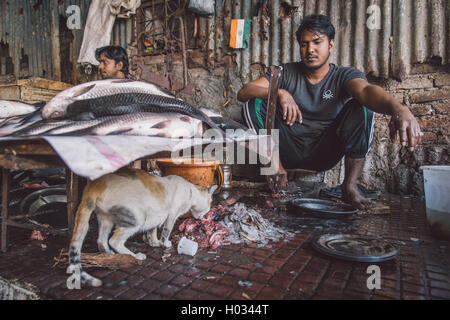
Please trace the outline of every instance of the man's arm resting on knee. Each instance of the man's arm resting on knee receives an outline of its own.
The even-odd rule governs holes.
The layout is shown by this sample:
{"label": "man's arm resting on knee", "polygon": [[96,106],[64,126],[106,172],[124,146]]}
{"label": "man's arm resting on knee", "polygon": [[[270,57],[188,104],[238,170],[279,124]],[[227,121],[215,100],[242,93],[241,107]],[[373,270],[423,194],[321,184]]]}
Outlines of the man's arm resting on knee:
{"label": "man's arm resting on knee", "polygon": [[[264,77],[258,79],[248,83],[240,90],[237,95],[237,99],[242,102],[245,102],[253,98],[259,98],[264,100],[268,100],[270,82]],[[282,108],[283,118],[289,126],[293,124],[297,118],[300,124],[302,122],[302,115],[300,109],[293,98],[291,94],[286,90],[282,89],[278,89],[278,97],[281,108]]]}
{"label": "man's arm resting on knee", "polygon": [[370,84],[365,79],[353,79],[347,83],[347,91],[363,105],[372,110],[378,113],[392,115],[390,128],[391,130],[391,137],[394,137],[396,132],[399,131],[400,141],[403,146],[408,146],[410,151],[413,151],[415,146],[420,143],[422,134],[419,124],[411,112],[408,107],[404,106],[397,101],[383,89],[378,86]]}
{"label": "man's arm resting on knee", "polygon": [[237,95],[237,99],[242,102],[245,102],[253,98],[260,98],[267,101],[268,97],[269,88],[270,82],[264,77],[259,78],[259,79],[252,81],[247,84],[241,89],[239,91]]}

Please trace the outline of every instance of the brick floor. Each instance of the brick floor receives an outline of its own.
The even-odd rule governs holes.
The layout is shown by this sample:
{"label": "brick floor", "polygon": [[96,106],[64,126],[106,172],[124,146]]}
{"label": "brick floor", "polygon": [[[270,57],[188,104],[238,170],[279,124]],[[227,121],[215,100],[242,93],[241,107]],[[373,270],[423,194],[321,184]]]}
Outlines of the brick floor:
{"label": "brick floor", "polygon": [[[308,227],[304,225],[304,221],[281,212],[278,221],[287,221],[291,231],[298,231],[288,242],[283,240],[261,248],[254,244],[238,244],[221,247],[215,250],[200,250],[195,257],[179,256],[175,248],[170,250],[170,256],[162,260],[165,253],[161,248],[148,248],[138,240],[129,246],[147,254],[147,258],[142,265],[120,270],[93,268],[86,270],[91,274],[102,279],[104,285],[99,288],[84,287],[80,290],[70,290],[66,288],[67,277],[64,268],[53,267],[54,259],[62,248],[68,248],[68,238],[60,236],[52,236],[45,242],[46,248],[41,247],[41,242],[29,240],[30,231],[17,228],[10,228],[8,253],[0,253],[0,276],[5,279],[17,279],[19,283],[28,283],[36,287],[41,299],[100,300],[214,300],[218,299],[239,300],[363,299],[370,300],[400,299],[411,300],[450,299],[450,241],[436,239],[429,231],[426,221],[423,200],[389,195],[384,195],[380,201],[391,208],[388,214],[380,215],[362,214],[342,222],[340,226],[327,228]],[[399,254],[395,259],[377,264],[381,271],[381,289],[368,290],[367,285],[367,267],[371,264],[345,261],[326,256],[315,251],[311,245],[315,238],[322,233],[344,233],[342,232],[381,237],[392,242],[399,249]],[[90,231],[83,247],[83,252],[96,252],[95,232]]]}

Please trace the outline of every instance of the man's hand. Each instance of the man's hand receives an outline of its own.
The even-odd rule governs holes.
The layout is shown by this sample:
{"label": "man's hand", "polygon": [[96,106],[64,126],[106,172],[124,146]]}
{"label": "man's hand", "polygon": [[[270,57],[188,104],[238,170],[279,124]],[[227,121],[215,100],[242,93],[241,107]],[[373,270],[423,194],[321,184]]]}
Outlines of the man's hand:
{"label": "man's hand", "polygon": [[302,115],[300,110],[298,106],[292,96],[289,92],[283,89],[279,89],[278,94],[279,102],[282,108],[283,120],[285,120],[287,125],[292,126],[298,117],[298,119],[299,123],[302,123]]}
{"label": "man's hand", "polygon": [[401,145],[407,147],[410,152],[413,152],[416,146],[421,143],[422,138],[423,134],[417,121],[410,111],[407,107],[403,107],[399,112],[394,113],[389,124],[390,134],[391,139],[395,139],[397,132],[400,138]]}

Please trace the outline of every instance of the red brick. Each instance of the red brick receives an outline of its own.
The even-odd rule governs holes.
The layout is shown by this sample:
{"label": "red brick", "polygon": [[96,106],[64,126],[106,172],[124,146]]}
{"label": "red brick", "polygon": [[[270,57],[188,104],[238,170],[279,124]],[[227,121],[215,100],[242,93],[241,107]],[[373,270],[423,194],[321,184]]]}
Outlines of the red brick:
{"label": "red brick", "polygon": [[423,128],[439,128],[444,126],[446,127],[450,125],[450,120],[448,117],[442,116],[435,116],[433,117],[428,117],[423,119],[419,119],[419,125]]}
{"label": "red brick", "polygon": [[198,300],[222,300],[222,298],[211,294],[209,293],[201,293],[198,298]]}
{"label": "red brick", "polygon": [[160,282],[152,279],[147,279],[149,280],[146,280],[139,285],[139,288],[144,290],[148,293],[152,292],[153,291],[158,288],[161,284]]}
{"label": "red brick", "polygon": [[286,260],[281,260],[273,259],[272,257],[266,260],[265,259],[264,265],[267,266],[272,267],[276,269],[278,269],[282,267],[284,265],[285,261]]}
{"label": "red brick", "polygon": [[125,280],[129,275],[127,273],[120,271],[116,271],[101,279],[105,282],[120,283],[120,282]]}
{"label": "red brick", "polygon": [[424,132],[424,135],[422,137],[422,143],[433,143],[437,142],[438,138],[438,137],[435,133],[431,132]]}
{"label": "red brick", "polygon": [[280,272],[278,273],[272,277],[269,283],[270,285],[281,288],[288,288],[292,282],[294,278],[294,276],[289,274],[281,273]]}
{"label": "red brick", "polygon": [[175,299],[184,300],[196,300],[198,296],[200,293],[197,291],[189,289],[185,289],[180,291],[174,296]]}
{"label": "red brick", "polygon": [[283,298],[285,293],[284,294],[284,290],[277,289],[277,288],[270,287],[266,287],[261,290],[261,291],[257,296],[255,299],[258,300],[278,300]]}
{"label": "red brick", "polygon": [[439,87],[444,86],[450,86],[450,75],[448,74],[440,74],[436,76],[434,82],[435,86]]}
{"label": "red brick", "polygon": [[231,266],[220,264],[215,266],[210,270],[212,271],[220,273],[225,273],[232,269],[233,267]]}
{"label": "red brick", "polygon": [[86,299],[90,296],[94,294],[94,292],[90,289],[92,288],[84,288],[80,289],[75,289],[71,290],[67,289],[66,288],[67,292],[64,296],[65,299],[76,300],[82,300]]}
{"label": "red brick", "polygon": [[448,103],[437,103],[433,105],[434,107],[434,108],[438,114],[444,114],[446,115],[450,114],[450,102],[446,102]]}
{"label": "red brick", "polygon": [[432,112],[433,110],[431,105],[413,105],[415,106],[411,106],[410,109],[414,116],[423,116],[432,114]]}
{"label": "red brick", "polygon": [[127,284],[128,286],[133,287],[144,281],[145,279],[144,277],[137,275],[132,275],[127,278],[126,277]]}
{"label": "red brick", "polygon": [[203,280],[196,280],[191,284],[191,288],[195,290],[202,291],[202,292],[207,290],[212,284],[211,282]]}
{"label": "red brick", "polygon": [[169,283],[182,287],[183,287],[191,283],[193,279],[191,278],[189,278],[183,275],[180,275],[176,277]]}
{"label": "red brick", "polygon": [[125,291],[129,290],[130,289],[129,287],[124,285],[122,286],[113,286],[109,287],[104,283],[100,290],[100,294],[104,294],[113,296],[114,297],[119,295]]}
{"label": "red brick", "polygon": [[439,100],[449,99],[450,97],[450,89],[446,88],[441,88],[443,89],[425,91],[416,93],[410,95],[409,99],[410,103],[421,103],[434,101]]}
{"label": "red brick", "polygon": [[118,296],[119,299],[124,300],[138,300],[144,297],[144,296],[148,293],[144,291],[139,289],[133,288],[129,290],[122,293]]}
{"label": "red brick", "polygon": [[175,277],[175,274],[172,273],[167,271],[161,271],[152,277],[152,279],[158,280],[162,282],[165,282],[170,280]]}
{"label": "red brick", "polygon": [[153,292],[162,296],[170,298],[171,297],[181,289],[180,287],[173,285],[164,285],[162,286]]}
{"label": "red brick", "polygon": [[178,264],[176,264],[172,266],[167,269],[171,272],[176,273],[174,274],[182,273],[186,268],[186,266]]}
{"label": "red brick", "polygon": [[247,278],[247,277],[250,273],[250,271],[245,269],[240,268],[236,268],[229,272],[229,275],[235,276],[243,279]]}
{"label": "red brick", "polygon": [[234,290],[234,288],[217,284],[213,284],[208,290],[208,293],[210,293],[222,298],[222,299],[226,299]]}
{"label": "red brick", "polygon": [[403,81],[399,82],[395,80],[388,80],[389,90],[402,90],[428,88],[432,88],[433,86],[433,82],[431,79],[424,77],[411,76]]}
{"label": "red brick", "polygon": [[145,278],[150,278],[154,275],[158,273],[160,271],[157,269],[155,269],[151,267],[146,267],[144,268],[143,268],[136,273],[136,275],[139,275]]}
{"label": "red brick", "polygon": [[220,279],[219,283],[230,287],[235,287],[239,286],[238,283],[239,279],[238,278],[227,275],[226,275],[221,278],[223,279]]}
{"label": "red brick", "polygon": [[272,274],[265,273],[261,272],[254,272],[250,274],[249,279],[251,281],[255,281],[263,283],[266,283],[272,276]]}

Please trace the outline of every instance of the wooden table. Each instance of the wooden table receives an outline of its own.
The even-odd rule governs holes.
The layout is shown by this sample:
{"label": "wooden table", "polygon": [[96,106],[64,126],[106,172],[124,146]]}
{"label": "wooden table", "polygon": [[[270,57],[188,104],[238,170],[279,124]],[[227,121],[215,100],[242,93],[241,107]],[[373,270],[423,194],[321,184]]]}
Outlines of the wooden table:
{"label": "wooden table", "polygon": [[[67,167],[54,150],[44,139],[23,139],[19,140],[10,140],[0,141],[0,160],[2,187],[2,211],[1,250],[6,253],[8,237],[7,231],[8,226],[14,226],[34,230],[47,231],[53,234],[72,234],[75,212],[78,202],[78,189],[79,177],[75,174]],[[54,168],[62,168],[66,168],[67,215],[68,219],[68,230],[67,232],[20,221],[12,216],[8,216],[10,170],[24,170]]]}

